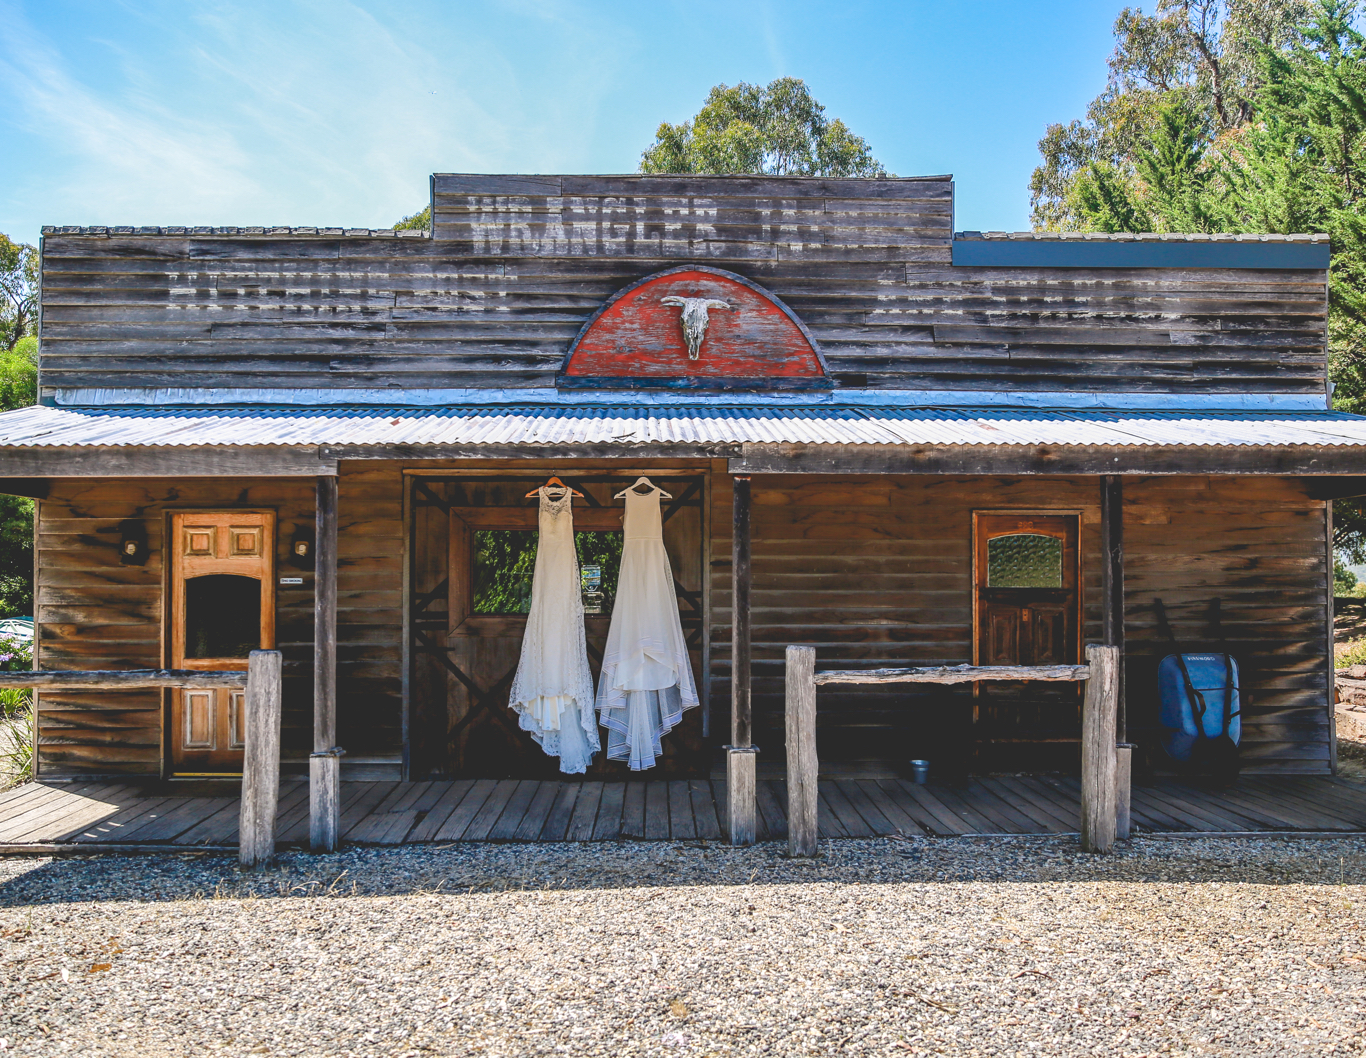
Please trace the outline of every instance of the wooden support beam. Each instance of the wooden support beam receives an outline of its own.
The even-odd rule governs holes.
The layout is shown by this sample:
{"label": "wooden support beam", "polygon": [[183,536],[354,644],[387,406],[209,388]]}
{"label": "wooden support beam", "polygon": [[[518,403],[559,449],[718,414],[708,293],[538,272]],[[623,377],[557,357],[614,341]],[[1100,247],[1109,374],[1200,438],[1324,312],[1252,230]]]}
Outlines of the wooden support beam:
{"label": "wooden support beam", "polygon": [[1126,742],[1127,722],[1124,695],[1124,676],[1123,672],[1125,619],[1124,593],[1123,522],[1123,479],[1115,474],[1101,477],[1102,621],[1102,643],[1118,648],[1120,663],[1116,737],[1117,742]]}
{"label": "wooden support beam", "polygon": [[148,477],[243,476],[247,477],[312,476],[336,473],[336,459],[320,456],[317,447],[171,445],[156,447],[113,446],[0,448],[0,478]]}
{"label": "wooden support beam", "polygon": [[813,678],[816,685],[833,684],[930,683],[947,685],[992,680],[1016,681],[1023,680],[1052,682],[1081,681],[1088,679],[1089,669],[1084,665],[1028,666],[973,666],[965,664],[954,666],[944,666],[858,670],[833,670],[815,673]]}
{"label": "wooden support beam", "polygon": [[315,602],[314,687],[314,751],[310,759],[310,845],[314,852],[335,851],[339,840],[340,818],[340,754],[336,745],[336,632],[338,507],[337,481],[335,477],[318,477],[316,487]]}
{"label": "wooden support beam", "polygon": [[264,866],[273,860],[275,851],[275,832],[279,788],[282,684],[282,654],[275,650],[250,652],[245,696],[246,732],[239,824],[239,860],[242,865],[254,868]]}
{"label": "wooden support beam", "polygon": [[809,857],[817,853],[818,758],[816,740],[816,684],[814,678],[815,651],[812,647],[791,645],[786,647],[786,697],[785,701],[789,855]]}
{"label": "wooden support beam", "polygon": [[239,689],[246,686],[248,673],[237,671],[155,670],[141,669],[137,670],[29,670],[0,672],[0,687],[61,690],[83,688],[113,690],[148,688],[210,688]]}
{"label": "wooden support beam", "polygon": [[751,845],[757,838],[757,814],[755,779],[755,749],[752,745],[751,681],[751,624],[750,601],[751,577],[751,492],[749,476],[736,476],[733,481],[732,598],[732,707],[731,744],[727,749],[727,807],[729,840],[732,845]]}
{"label": "wooden support beam", "polygon": [[1088,645],[1086,652],[1090,676],[1087,682],[1083,709],[1080,820],[1081,846],[1087,852],[1109,853],[1116,837],[1116,771],[1115,724],[1118,694],[1118,647],[1106,645]]}

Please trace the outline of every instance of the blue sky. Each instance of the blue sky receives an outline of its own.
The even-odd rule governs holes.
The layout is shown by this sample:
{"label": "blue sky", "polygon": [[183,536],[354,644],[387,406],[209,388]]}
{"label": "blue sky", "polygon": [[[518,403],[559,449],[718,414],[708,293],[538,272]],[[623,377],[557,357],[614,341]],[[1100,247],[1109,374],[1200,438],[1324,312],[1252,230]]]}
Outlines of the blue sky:
{"label": "blue sky", "polygon": [[869,141],[880,160],[898,175],[955,174],[959,229],[1027,229],[1028,181],[1046,123],[1078,117],[1104,85],[1112,22],[1123,0],[1067,0],[850,2],[509,0],[469,3],[422,0],[0,0],[0,230],[21,241],[35,241],[41,224],[312,224],[384,227],[425,204],[429,172],[632,172],[661,120],[680,121],[695,113],[712,84],[801,76],[828,110]]}

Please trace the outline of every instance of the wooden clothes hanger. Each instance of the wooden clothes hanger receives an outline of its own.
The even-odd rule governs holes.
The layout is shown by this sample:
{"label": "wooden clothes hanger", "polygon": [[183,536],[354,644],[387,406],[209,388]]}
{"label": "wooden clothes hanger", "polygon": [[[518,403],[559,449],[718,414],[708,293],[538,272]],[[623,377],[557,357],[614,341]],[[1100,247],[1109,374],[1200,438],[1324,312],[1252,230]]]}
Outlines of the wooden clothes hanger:
{"label": "wooden clothes hanger", "polygon": [[639,488],[642,484],[658,491],[663,498],[669,499],[673,498],[671,494],[655,485],[647,476],[639,476],[634,484],[614,495],[614,499],[620,499],[626,496],[628,492]]}
{"label": "wooden clothes hanger", "polygon": [[525,494],[525,498],[537,497],[542,488],[548,489],[553,488],[557,488],[566,490],[573,496],[583,498],[583,493],[576,490],[562,482],[558,476],[551,476],[544,485]]}

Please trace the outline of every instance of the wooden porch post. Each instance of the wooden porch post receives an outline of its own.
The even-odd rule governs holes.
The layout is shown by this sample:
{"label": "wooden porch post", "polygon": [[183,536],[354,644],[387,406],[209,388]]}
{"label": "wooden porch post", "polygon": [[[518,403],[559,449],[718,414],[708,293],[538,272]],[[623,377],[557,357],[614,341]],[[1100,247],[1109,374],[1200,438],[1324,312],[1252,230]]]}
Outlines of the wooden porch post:
{"label": "wooden porch post", "polygon": [[788,809],[789,856],[809,857],[816,855],[818,831],[818,759],[815,734],[816,712],[815,651],[813,647],[790,645],[786,648],[785,701]]}
{"label": "wooden porch post", "polygon": [[336,476],[319,476],[316,489],[314,697],[314,751],[310,759],[310,845],[314,852],[336,851],[339,840],[340,810],[340,750],[336,745],[336,640],[338,487]]}
{"label": "wooden porch post", "polygon": [[748,474],[733,478],[732,619],[732,742],[727,748],[727,815],[729,840],[732,845],[752,845],[756,839],[756,748],[752,745],[750,596],[751,580],[750,544],[751,500],[751,483]]}
{"label": "wooden porch post", "polygon": [[1116,828],[1118,839],[1128,839],[1130,832],[1132,746],[1128,743],[1124,672],[1125,658],[1124,646],[1125,628],[1123,536],[1123,479],[1116,474],[1101,477],[1102,593],[1102,637],[1104,645],[1117,647],[1117,693],[1115,730],[1116,752]]}
{"label": "wooden porch post", "polygon": [[278,650],[250,651],[245,695],[246,731],[239,823],[239,860],[244,866],[257,867],[267,864],[274,858],[280,765],[281,693],[282,655]]}
{"label": "wooden porch post", "polygon": [[1103,853],[1110,851],[1116,836],[1116,745],[1114,737],[1118,695],[1118,648],[1110,645],[1091,645],[1086,648],[1089,675],[1086,684],[1083,712],[1080,820],[1081,845],[1085,851]]}

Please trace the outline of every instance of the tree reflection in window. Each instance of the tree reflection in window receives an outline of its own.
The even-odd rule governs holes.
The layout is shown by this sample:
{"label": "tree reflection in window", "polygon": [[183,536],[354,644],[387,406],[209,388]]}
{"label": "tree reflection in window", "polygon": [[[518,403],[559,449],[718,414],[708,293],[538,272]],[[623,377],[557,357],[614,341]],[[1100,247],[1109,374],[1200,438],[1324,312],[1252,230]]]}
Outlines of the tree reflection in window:
{"label": "tree reflection in window", "polygon": [[[476,530],[473,534],[473,612],[483,614],[524,614],[529,612],[538,536],[537,530]],[[622,532],[582,531],[574,534],[580,568],[586,573],[590,567],[599,567],[600,573],[601,613],[610,613],[616,590],[623,543]]]}
{"label": "tree reflection in window", "polygon": [[258,579],[237,575],[213,574],[187,579],[185,583],[185,655],[186,659],[246,658],[250,651],[260,648],[261,602],[261,585]]}
{"label": "tree reflection in window", "polygon": [[988,587],[1023,588],[1062,588],[1063,541],[1058,537],[1034,533],[1019,533],[995,537],[988,541]]}

